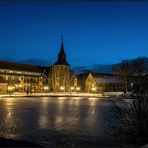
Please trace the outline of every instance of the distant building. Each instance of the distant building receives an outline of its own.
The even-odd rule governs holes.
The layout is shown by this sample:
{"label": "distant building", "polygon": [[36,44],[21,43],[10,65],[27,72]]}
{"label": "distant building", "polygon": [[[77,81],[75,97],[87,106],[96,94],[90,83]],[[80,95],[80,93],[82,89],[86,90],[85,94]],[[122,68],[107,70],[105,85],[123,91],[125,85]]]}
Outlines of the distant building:
{"label": "distant building", "polygon": [[78,82],[82,89],[82,91],[89,92],[98,92],[100,93],[104,91],[121,91],[122,89],[121,84],[119,80],[117,75],[113,74],[97,73],[83,73],[85,74],[81,74],[77,75]]}
{"label": "distant building", "polygon": [[115,91],[119,90],[120,83],[117,79],[117,75],[113,74],[88,73],[87,73],[76,75],[74,73],[71,69],[69,64],[67,61],[64,46],[63,39],[62,41],[57,61],[51,66],[44,67],[42,66],[35,66],[26,64],[22,64],[4,61],[0,61],[0,93],[25,92],[28,94],[30,93],[39,92],[76,92],[74,91],[81,92],[94,92],[111,91]]}
{"label": "distant building", "polygon": [[47,68],[43,67],[30,65],[14,63],[13,62],[1,61],[0,62],[0,76],[4,79],[6,84],[7,84],[7,91],[17,91],[21,92],[28,91],[29,93],[36,92],[41,92],[43,91],[43,87],[45,80],[43,79],[47,79],[46,76],[46,72],[45,72]]}

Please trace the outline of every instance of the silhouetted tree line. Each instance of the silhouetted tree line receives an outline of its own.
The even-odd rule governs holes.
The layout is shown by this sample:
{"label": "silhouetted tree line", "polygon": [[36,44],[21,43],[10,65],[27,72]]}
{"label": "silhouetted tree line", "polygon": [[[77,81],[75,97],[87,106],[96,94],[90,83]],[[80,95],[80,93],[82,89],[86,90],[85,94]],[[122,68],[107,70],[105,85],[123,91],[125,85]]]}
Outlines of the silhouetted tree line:
{"label": "silhouetted tree line", "polygon": [[139,93],[143,94],[148,92],[147,85],[148,87],[148,58],[144,57],[139,57],[139,58],[132,60],[126,60],[122,61],[122,63],[117,64],[113,66],[113,72],[118,74],[119,76],[119,78],[122,84],[123,89],[125,93],[130,92]]}
{"label": "silhouetted tree line", "polygon": [[118,73],[119,74],[119,78],[122,82],[123,87],[125,94],[116,99],[112,101],[113,105],[113,108],[114,118],[111,122],[110,128],[111,127],[113,127],[113,129],[117,129],[115,133],[115,135],[119,138],[120,142],[124,144],[139,145],[143,145],[148,143],[148,58],[144,57],[141,57],[134,60],[128,61],[124,61],[114,67],[114,72]]}

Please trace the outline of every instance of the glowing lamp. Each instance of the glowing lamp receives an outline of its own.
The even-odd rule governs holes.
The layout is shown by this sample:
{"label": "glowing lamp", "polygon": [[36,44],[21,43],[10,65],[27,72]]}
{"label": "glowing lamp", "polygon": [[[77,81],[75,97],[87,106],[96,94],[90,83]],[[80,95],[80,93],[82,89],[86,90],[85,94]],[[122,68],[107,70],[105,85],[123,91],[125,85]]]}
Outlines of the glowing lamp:
{"label": "glowing lamp", "polygon": [[80,89],[80,87],[76,87],[76,90],[79,91]]}
{"label": "glowing lamp", "polygon": [[50,88],[48,86],[44,86],[44,90],[48,90]]}
{"label": "glowing lamp", "polygon": [[93,86],[92,91],[96,91],[96,87],[94,87]]}
{"label": "glowing lamp", "polygon": [[71,87],[71,90],[74,90],[74,87]]}
{"label": "glowing lamp", "polygon": [[15,88],[12,86],[8,86],[8,90],[11,91]]}
{"label": "glowing lamp", "polygon": [[65,89],[62,85],[60,88],[60,90],[64,90]]}

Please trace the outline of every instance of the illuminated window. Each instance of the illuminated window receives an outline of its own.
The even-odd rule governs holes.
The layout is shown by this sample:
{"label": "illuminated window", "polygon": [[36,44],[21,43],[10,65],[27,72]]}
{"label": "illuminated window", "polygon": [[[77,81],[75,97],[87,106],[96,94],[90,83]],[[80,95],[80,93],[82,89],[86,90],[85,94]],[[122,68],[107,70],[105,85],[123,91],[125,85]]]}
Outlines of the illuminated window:
{"label": "illuminated window", "polygon": [[6,80],[8,80],[8,76],[6,76]]}
{"label": "illuminated window", "polygon": [[13,73],[13,71],[9,71],[9,73]]}
{"label": "illuminated window", "polygon": [[20,74],[23,73],[19,71],[16,73]]}

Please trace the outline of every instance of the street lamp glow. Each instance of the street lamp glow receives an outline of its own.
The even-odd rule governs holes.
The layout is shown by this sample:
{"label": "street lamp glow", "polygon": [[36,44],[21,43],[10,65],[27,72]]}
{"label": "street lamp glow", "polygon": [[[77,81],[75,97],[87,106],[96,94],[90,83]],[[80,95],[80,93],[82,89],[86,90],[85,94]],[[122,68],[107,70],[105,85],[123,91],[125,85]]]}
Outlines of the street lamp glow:
{"label": "street lamp glow", "polygon": [[44,86],[44,90],[48,90],[50,88],[48,86]]}
{"label": "street lamp glow", "polygon": [[19,87],[22,87],[21,83],[20,85],[19,83]]}
{"label": "street lamp glow", "polygon": [[18,88],[18,84],[17,84],[14,86]]}
{"label": "street lamp glow", "polygon": [[92,87],[92,91],[96,91],[96,87]]}
{"label": "street lamp glow", "polygon": [[30,86],[32,84],[28,83],[25,83],[26,86]]}
{"label": "street lamp glow", "polygon": [[60,88],[60,90],[64,90],[65,89],[62,85]]}
{"label": "street lamp glow", "polygon": [[12,86],[8,86],[8,90],[10,91],[14,89],[14,87]]}
{"label": "street lamp glow", "polygon": [[74,87],[71,87],[71,90],[74,90]]}
{"label": "street lamp glow", "polygon": [[79,91],[80,91],[80,87],[76,87],[76,90]]}

